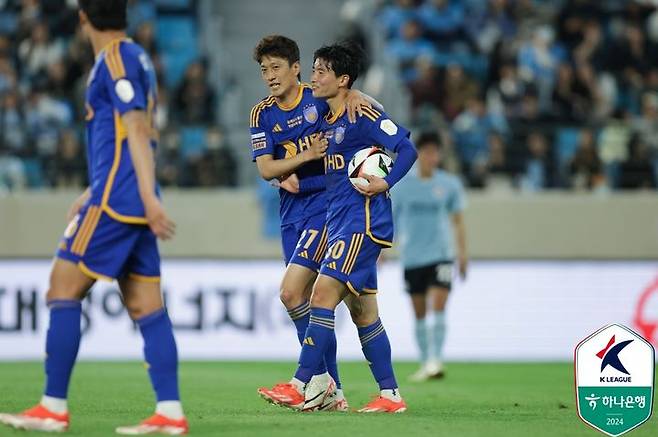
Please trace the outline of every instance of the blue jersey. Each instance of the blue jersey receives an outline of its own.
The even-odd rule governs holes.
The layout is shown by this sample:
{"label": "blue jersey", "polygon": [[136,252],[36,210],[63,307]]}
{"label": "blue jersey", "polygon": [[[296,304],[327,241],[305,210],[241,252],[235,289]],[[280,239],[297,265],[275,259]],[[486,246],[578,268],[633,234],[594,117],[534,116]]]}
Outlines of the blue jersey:
{"label": "blue jersey", "polygon": [[459,178],[444,171],[436,171],[430,179],[422,179],[416,174],[410,174],[402,180],[391,190],[394,203],[395,224],[398,230],[398,240],[403,264],[405,268],[414,268],[432,264],[441,261],[453,260],[455,255],[453,230],[450,216],[461,211],[465,208],[464,190]]}
{"label": "blue jersey", "polygon": [[[274,159],[290,158],[310,147],[312,135],[318,133],[323,117],[328,111],[328,107],[325,101],[313,97],[312,91],[308,85],[302,84],[294,102],[288,107],[280,106],[273,96],[264,99],[251,110],[250,128],[253,160],[264,155],[272,155]],[[326,195],[325,190],[309,193],[292,194],[280,188],[280,216],[282,225],[294,223],[326,211]],[[308,162],[294,171],[300,180],[324,175],[324,168],[321,160]]]}
{"label": "blue jersey", "polygon": [[380,246],[391,247],[394,232],[390,197],[388,192],[369,197],[362,195],[352,186],[347,173],[348,164],[356,152],[362,149],[376,145],[395,152],[402,141],[409,136],[409,131],[391,121],[386,114],[373,109],[363,109],[364,115],[359,116],[355,124],[349,122],[344,107],[340,112],[325,116],[322,128],[328,141],[328,147],[325,159],[325,167],[327,175],[327,184],[328,204],[327,223],[330,239],[335,235],[363,232]]}
{"label": "blue jersey", "polygon": [[[88,170],[91,192],[90,204],[97,205],[111,217],[116,220],[128,223],[146,224],[144,207],[139,194],[138,185],[129,150],[126,131],[120,116],[131,110],[146,110],[149,123],[153,118],[157,97],[157,88],[155,72],[148,56],[142,48],[128,39],[116,39],[110,43],[99,53],[89,76],[85,104],[87,112],[86,119],[87,152]],[[151,142],[151,147],[155,148],[156,144],[154,138]]]}

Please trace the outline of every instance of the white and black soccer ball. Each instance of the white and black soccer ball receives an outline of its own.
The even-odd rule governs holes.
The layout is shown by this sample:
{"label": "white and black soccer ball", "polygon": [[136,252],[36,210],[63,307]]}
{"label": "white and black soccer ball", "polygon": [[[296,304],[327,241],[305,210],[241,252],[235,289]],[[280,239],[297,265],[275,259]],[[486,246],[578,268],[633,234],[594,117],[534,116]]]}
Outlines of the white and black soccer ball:
{"label": "white and black soccer ball", "polygon": [[363,149],[359,151],[353,156],[348,165],[348,175],[351,183],[354,185],[358,184],[366,187],[370,183],[362,176],[365,174],[383,178],[389,174],[393,164],[393,159],[382,149],[376,146],[372,146]]}

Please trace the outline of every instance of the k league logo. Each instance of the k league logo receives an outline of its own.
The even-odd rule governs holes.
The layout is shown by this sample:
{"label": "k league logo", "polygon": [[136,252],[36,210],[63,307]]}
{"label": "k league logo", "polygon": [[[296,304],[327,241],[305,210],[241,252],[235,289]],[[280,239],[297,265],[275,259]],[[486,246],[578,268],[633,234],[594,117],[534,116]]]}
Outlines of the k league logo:
{"label": "k league logo", "polygon": [[641,336],[623,325],[613,324],[602,328],[579,343],[575,350],[575,369],[576,395],[578,414],[583,421],[594,428],[610,436],[619,436],[639,426],[651,417],[654,385],[655,356],[654,347]]}

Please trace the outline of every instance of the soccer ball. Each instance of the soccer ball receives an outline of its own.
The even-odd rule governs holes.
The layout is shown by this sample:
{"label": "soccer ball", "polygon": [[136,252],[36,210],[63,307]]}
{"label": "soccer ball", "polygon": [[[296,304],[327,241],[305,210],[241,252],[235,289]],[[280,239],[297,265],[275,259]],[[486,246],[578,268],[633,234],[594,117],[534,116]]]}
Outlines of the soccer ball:
{"label": "soccer ball", "polygon": [[362,175],[366,174],[383,178],[389,174],[394,160],[382,149],[376,146],[372,146],[363,149],[359,151],[353,156],[348,165],[348,175],[351,183],[354,185],[358,184],[366,187],[369,183]]}

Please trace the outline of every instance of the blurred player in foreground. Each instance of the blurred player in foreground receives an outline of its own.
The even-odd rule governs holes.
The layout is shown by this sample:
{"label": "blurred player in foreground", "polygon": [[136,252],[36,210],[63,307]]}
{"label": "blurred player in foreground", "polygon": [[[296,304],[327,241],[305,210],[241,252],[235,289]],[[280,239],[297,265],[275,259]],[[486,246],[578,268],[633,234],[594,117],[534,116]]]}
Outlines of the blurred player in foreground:
{"label": "blurred player in foreground", "polygon": [[[280,197],[281,234],[284,258],[287,267],[280,289],[280,298],[296,328],[299,342],[303,342],[310,317],[310,291],[327,248],[327,230],[325,224],[327,207],[326,178],[322,159],[326,152],[326,140],[312,141],[318,134],[323,118],[329,111],[326,101],[313,97],[310,85],[300,82],[300,59],[298,44],[289,38],[279,35],[271,35],[261,39],[254,50],[254,60],[259,64],[263,81],[270,91],[270,95],[259,102],[251,111],[250,124],[252,155],[262,177],[267,180],[281,180]],[[314,373],[314,379],[319,379],[318,384],[337,384],[337,396],[325,400],[324,410],[347,411],[348,405],[341,388],[336,359],[336,340],[334,335],[330,340],[323,359]],[[348,107],[355,112],[372,106],[359,91],[351,91]],[[261,395],[268,389],[258,389]]]}
{"label": "blurred player in foreground", "polygon": [[178,363],[177,350],[171,323],[162,301],[160,285],[160,259],[156,238],[167,239],[173,237],[175,225],[167,216],[159,198],[154,169],[155,132],[151,124],[156,108],[156,85],[155,72],[146,52],[126,37],[126,0],[79,0],[80,25],[92,44],[96,60],[89,77],[85,105],[87,109],[87,152],[90,186],[74,203],[69,213],[70,222],[59,245],[52,269],[47,297],[50,319],[46,342],[46,381],[44,393],[38,405],[19,414],[0,414],[0,422],[16,428],[54,432],[65,431],[69,425],[67,401],[69,382],[80,344],[81,302],[96,280],[117,280],[129,315],[138,325],[144,341],[144,356],[157,401],[154,415],[138,425],[117,428],[116,433],[133,435],[156,433],[177,435],[187,433],[188,425],[180,403],[177,371]]}
{"label": "blurred player in foreground", "polygon": [[[466,239],[462,213],[465,206],[464,189],[458,177],[438,169],[441,159],[441,144],[437,134],[423,134],[416,143],[418,154],[416,172],[412,172],[392,190],[395,222],[404,272],[405,287],[411,298],[416,319],[415,337],[420,351],[421,368],[409,378],[414,382],[443,377],[442,351],[446,332],[445,307],[452,284],[453,266],[456,254],[460,277],[465,280],[467,270]],[[455,250],[453,228],[456,234],[457,254]],[[428,312],[428,297],[430,303]]]}
{"label": "blurred player in foreground", "polygon": [[[298,368],[290,383],[277,385],[267,393],[272,401],[286,407],[308,411],[321,408],[324,399],[335,391],[335,387],[315,385],[309,382],[334,334],[335,307],[349,295],[358,296],[358,304],[349,306],[353,320],[357,327],[364,354],[380,389],[380,395],[367,404],[360,412],[403,412],[407,408],[400,395],[392,367],[390,343],[378,314],[376,297],[377,281],[376,262],[382,248],[391,246],[393,231],[391,203],[387,190],[405,175],[415,161],[416,152],[408,137],[408,131],[392,122],[385,114],[373,109],[364,110],[353,125],[348,120],[345,104],[348,92],[359,73],[363,62],[363,52],[357,47],[343,44],[324,47],[315,52],[312,79],[313,95],[327,101],[331,112],[324,118],[321,129],[328,144],[326,161],[328,205],[327,221],[329,250],[322,262],[320,273],[314,285],[310,305],[310,322],[306,331]],[[394,165],[386,178],[365,176],[370,184],[355,188],[347,175],[347,164],[356,152],[376,144],[381,145],[399,154]]]}

